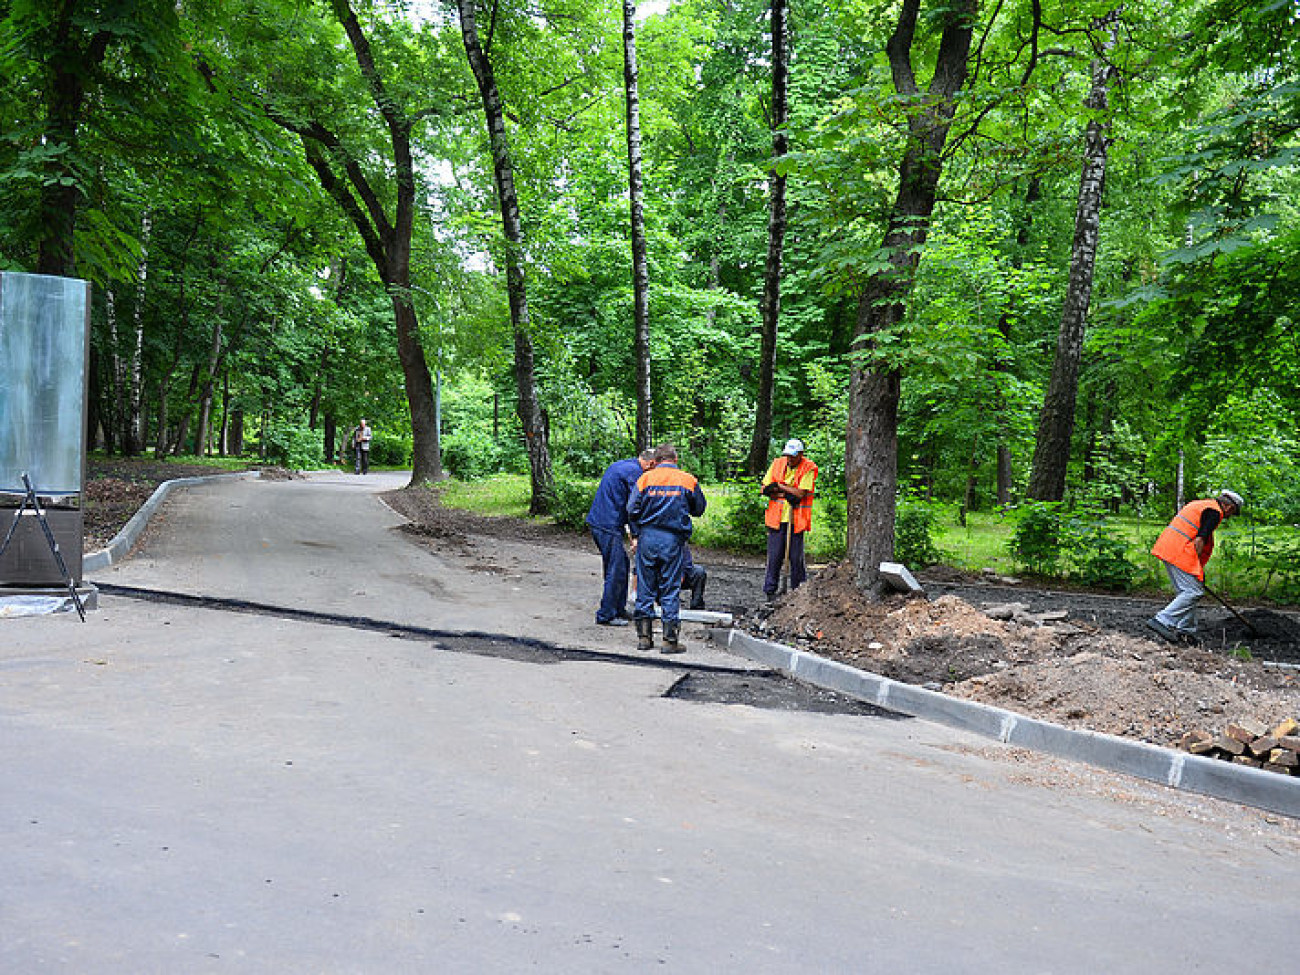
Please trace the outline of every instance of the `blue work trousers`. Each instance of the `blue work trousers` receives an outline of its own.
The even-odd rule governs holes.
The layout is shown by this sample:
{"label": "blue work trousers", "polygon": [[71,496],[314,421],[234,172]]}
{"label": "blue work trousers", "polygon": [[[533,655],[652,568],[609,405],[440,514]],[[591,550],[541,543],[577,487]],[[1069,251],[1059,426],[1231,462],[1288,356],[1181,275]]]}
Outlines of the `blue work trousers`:
{"label": "blue work trousers", "polygon": [[[789,584],[791,591],[803,584],[807,578],[805,562],[805,532],[791,533],[788,523],[777,529],[767,528],[767,557],[764,593],[770,597],[776,594],[779,584],[782,567],[788,555],[790,569]],[[789,553],[785,552],[787,536],[789,540]]]}
{"label": "blue work trousers", "polygon": [[604,581],[602,599],[595,618],[597,623],[606,623],[618,616],[626,614],[629,580],[629,559],[624,547],[623,531],[591,527],[591,533],[602,559]]}
{"label": "blue work trousers", "polygon": [[653,618],[655,603],[660,605],[664,622],[677,621],[680,617],[680,589],[684,568],[686,539],[677,534],[646,527],[641,530],[637,546],[636,565],[638,584],[633,615],[635,619]]}

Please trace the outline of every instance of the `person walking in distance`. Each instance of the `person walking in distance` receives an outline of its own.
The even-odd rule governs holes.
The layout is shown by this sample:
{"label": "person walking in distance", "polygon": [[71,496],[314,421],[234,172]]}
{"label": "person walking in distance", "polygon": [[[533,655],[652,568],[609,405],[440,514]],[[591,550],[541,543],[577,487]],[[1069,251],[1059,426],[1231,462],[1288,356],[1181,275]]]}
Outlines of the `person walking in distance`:
{"label": "person walking in distance", "polygon": [[637,648],[644,651],[653,648],[654,607],[657,602],[662,611],[664,647],[661,652],[670,654],[683,652],[680,642],[680,590],[683,577],[685,549],[693,528],[692,516],[701,516],[706,508],[706,498],[696,478],[678,468],[678,456],[675,446],[664,444],[654,452],[655,465],[638,479],[627,505],[630,531],[636,541],[636,566],[638,585],[633,615],[638,637]]}
{"label": "person walking in distance", "polygon": [[769,601],[776,596],[782,566],[788,557],[790,569],[789,583],[792,591],[806,581],[805,552],[805,535],[810,528],[815,485],[818,468],[804,453],[804,444],[799,439],[789,439],[781,456],[773,460],[762,482],[762,493],[769,499],[764,519],[767,530],[767,557],[764,592]]}
{"label": "person walking in distance", "polygon": [[585,520],[602,559],[603,581],[602,599],[595,615],[597,625],[624,626],[628,624],[627,604],[629,583],[629,558],[623,543],[628,524],[627,503],[640,475],[654,466],[654,450],[645,450],[637,457],[617,461],[609,465],[602,476]]}
{"label": "person walking in distance", "polygon": [[372,437],[372,430],[363,416],[358,426],[353,432],[353,445],[355,457],[355,471],[359,475],[368,473],[369,465],[369,456]]}
{"label": "person walking in distance", "polygon": [[1196,606],[1204,594],[1205,569],[1214,548],[1214,532],[1223,521],[1240,513],[1244,500],[1235,491],[1223,490],[1214,498],[1197,500],[1187,503],[1177,514],[1157,539],[1151,554],[1162,561],[1175,592],[1175,596],[1168,605],[1147,622],[1147,626],[1163,638],[1172,642],[1182,639],[1194,640],[1197,628]]}

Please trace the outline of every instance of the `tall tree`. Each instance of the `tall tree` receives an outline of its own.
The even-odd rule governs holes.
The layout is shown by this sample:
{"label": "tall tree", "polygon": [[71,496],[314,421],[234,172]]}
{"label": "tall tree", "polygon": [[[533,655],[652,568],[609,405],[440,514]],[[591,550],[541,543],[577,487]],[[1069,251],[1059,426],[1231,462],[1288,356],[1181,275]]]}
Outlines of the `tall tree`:
{"label": "tall tree", "polygon": [[768,181],[769,193],[768,241],[761,308],[762,322],[755,423],[747,464],[747,472],[755,476],[765,469],[771,436],[778,329],[780,312],[782,261],[787,220],[786,199],[786,177],[782,166],[789,147],[788,123],[789,53],[787,22],[789,7],[788,0],[772,0],[770,13],[771,27],[772,93],[772,158]]}
{"label": "tall tree", "polygon": [[906,137],[898,174],[898,190],[887,220],[879,267],[868,276],[859,304],[855,329],[856,352],[869,357],[856,362],[852,368],[845,462],[848,512],[847,547],[859,587],[873,589],[879,578],[879,563],[892,559],[897,481],[898,408],[901,394],[901,371],[897,366],[869,358],[881,337],[902,322],[921,251],[928,234],[943,165],[944,148],[968,70],[968,59],[979,0],[958,0],[935,9],[931,15],[941,30],[931,83],[922,91],[916,77],[912,58],[922,0],[903,0],[896,27],[886,46],[894,89],[907,103]]}
{"label": "tall tree", "polygon": [[554,479],[549,452],[548,433],[538,394],[523,261],[523,231],[510,146],[506,131],[503,107],[492,64],[480,40],[477,23],[476,0],[457,0],[462,37],[468,60],[478,86],[485,116],[493,162],[494,180],[503,231],[507,293],[514,335],[517,398],[516,407],[525,438],[529,458],[531,482],[530,514],[548,514],[554,497]]}
{"label": "tall tree", "polygon": [[624,77],[629,185],[630,228],[633,280],[637,407],[636,444],[638,451],[649,449],[653,440],[653,427],[649,322],[649,278],[644,213],[644,194],[642,176],[642,157],[636,38],[636,0],[623,0],[623,31]]}
{"label": "tall tree", "polygon": [[1108,55],[1115,42],[1119,16],[1118,9],[1093,24],[1094,29],[1106,32],[1091,65],[1092,84],[1084,106],[1090,111],[1084,138],[1084,160],[1079,184],[1069,276],[1050,380],[1040,417],[1035,451],[1027,495],[1034,500],[1059,501],[1064,497],[1077,398],[1084,337],[1093,286],[1111,128],[1107,117],[1110,90],[1118,74]]}
{"label": "tall tree", "polygon": [[349,0],[330,0],[333,13],[342,25],[376,112],[386,130],[388,159],[394,175],[393,213],[386,211],[384,186],[376,184],[382,177],[368,174],[366,153],[354,151],[340,135],[319,118],[271,105],[270,112],[275,121],[299,136],[307,160],[325,189],[355,226],[390,297],[396,328],[398,358],[403,372],[413,434],[412,485],[441,478],[442,470],[433,384],[419,332],[419,324],[412,296],[411,253],[416,212],[416,175],[412,149],[412,131],[421,115],[404,106],[401,92],[391,88],[384,79],[370,41]]}

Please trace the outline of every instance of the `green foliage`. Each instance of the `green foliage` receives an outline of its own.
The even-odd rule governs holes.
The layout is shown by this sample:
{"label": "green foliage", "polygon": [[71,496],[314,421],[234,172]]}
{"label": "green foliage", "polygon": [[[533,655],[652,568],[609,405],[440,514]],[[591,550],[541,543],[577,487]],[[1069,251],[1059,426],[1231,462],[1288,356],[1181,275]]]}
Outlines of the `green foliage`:
{"label": "green foliage", "polygon": [[1204,457],[1204,476],[1211,491],[1228,488],[1238,491],[1247,500],[1247,514],[1253,522],[1274,523],[1300,520],[1300,439],[1296,434],[1296,418],[1276,392],[1269,389],[1254,388],[1231,396],[1214,415],[1213,424],[1207,434]]}
{"label": "green foliage", "polygon": [[1262,595],[1278,601],[1293,604],[1300,604],[1300,540],[1293,533],[1287,536],[1267,540],[1258,545],[1257,556],[1265,566]]}
{"label": "green foliage", "polygon": [[457,432],[444,435],[441,440],[442,462],[445,471],[452,476],[467,481],[477,480],[503,471],[504,453],[487,432],[477,428],[466,427]]}
{"label": "green foliage", "polygon": [[752,479],[739,479],[728,482],[716,491],[709,491],[710,507],[709,529],[705,532],[697,532],[697,540],[703,544],[743,552],[763,552],[766,547],[766,529],[764,518],[767,502],[759,492],[757,480]]}
{"label": "green foliage", "polygon": [[1047,577],[1065,571],[1073,579],[1086,585],[1122,589],[1129,588],[1140,569],[1125,557],[1130,545],[1117,535],[1104,515],[1088,513],[1070,515],[1062,502],[1027,502],[1020,507],[1009,548],[1019,564],[1029,571]]}
{"label": "green foliage", "polygon": [[1042,575],[1050,575],[1058,569],[1061,559],[1061,551],[1065,536],[1062,504],[1058,502],[1039,502],[1029,501],[1020,506],[1009,549],[1020,565],[1032,572]]}
{"label": "green foliage", "polygon": [[807,547],[809,554],[814,554],[820,559],[844,557],[846,549],[847,521],[847,503],[842,489],[837,490],[833,485],[822,491],[820,486],[821,476],[819,473],[819,485],[816,493],[813,526],[809,533]]}
{"label": "green foliage", "polygon": [[563,527],[578,531],[585,531],[585,519],[591,505],[596,486],[594,482],[587,480],[578,480],[557,476],[555,480],[555,490],[550,514],[555,523]]}
{"label": "green foliage", "polygon": [[1146,476],[1144,464],[1147,448],[1144,440],[1125,419],[1118,419],[1113,422],[1109,431],[1099,436],[1095,448],[1090,457],[1092,467],[1091,476],[1073,495],[1075,501],[1083,510],[1103,509],[1115,512],[1124,503],[1131,504],[1142,497]]}
{"label": "green foliage", "polygon": [[1129,589],[1139,569],[1125,557],[1129,546],[1124,539],[1115,535],[1105,518],[1083,516],[1070,519],[1067,525],[1068,561],[1071,567],[1070,577],[1084,585],[1114,589]]}
{"label": "green foliage", "polygon": [[302,424],[276,421],[263,430],[261,442],[267,457],[278,465],[295,470],[319,469],[324,463],[323,449],[319,433]]}
{"label": "green foliage", "polygon": [[935,505],[920,500],[909,500],[898,503],[896,510],[895,533],[895,556],[897,560],[911,567],[922,568],[938,563],[942,556],[935,542],[938,519],[938,512]]}
{"label": "green foliage", "polygon": [[383,431],[375,431],[372,435],[370,458],[372,464],[393,467],[401,467],[410,466],[412,455],[412,441],[410,435],[404,436]]}

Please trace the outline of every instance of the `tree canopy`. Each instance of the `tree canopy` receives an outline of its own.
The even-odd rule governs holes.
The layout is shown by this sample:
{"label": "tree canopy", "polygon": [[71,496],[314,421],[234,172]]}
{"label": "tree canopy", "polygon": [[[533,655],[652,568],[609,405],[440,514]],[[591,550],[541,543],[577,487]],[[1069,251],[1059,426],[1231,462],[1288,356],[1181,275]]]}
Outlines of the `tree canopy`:
{"label": "tree canopy", "polygon": [[[1182,476],[1193,492],[1232,486],[1248,495],[1253,517],[1282,522],[1300,517],[1297,446],[1300,279],[1300,19],[1291,0],[955,3],[932,0],[683,0],[653,6],[571,0],[183,0],[179,3],[0,0],[0,268],[73,275],[92,280],[92,442],[119,452],[256,452],[301,466],[326,461],[362,414],[376,427],[377,460],[410,463],[417,479],[532,470],[537,512],[547,509],[556,478],[591,477],[635,448],[652,415],[655,439],[677,443],[685,465],[707,479],[742,477],[790,435],[804,439],[822,467],[825,490],[847,497],[850,553],[864,583],[893,546],[894,504],[913,494],[984,508],[1029,497],[1036,454],[1052,457],[1066,502],[1171,508]],[[1066,319],[1075,345],[1071,398],[1052,399]],[[1093,180],[1087,254],[1081,250],[1082,177]],[[1043,425],[1052,401],[1069,423]],[[499,115],[494,122],[483,79],[490,76]],[[1085,256],[1089,300],[1076,300]],[[634,39],[635,88],[624,67]]]}

